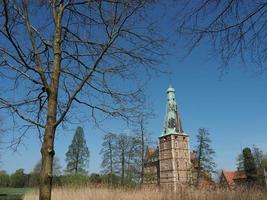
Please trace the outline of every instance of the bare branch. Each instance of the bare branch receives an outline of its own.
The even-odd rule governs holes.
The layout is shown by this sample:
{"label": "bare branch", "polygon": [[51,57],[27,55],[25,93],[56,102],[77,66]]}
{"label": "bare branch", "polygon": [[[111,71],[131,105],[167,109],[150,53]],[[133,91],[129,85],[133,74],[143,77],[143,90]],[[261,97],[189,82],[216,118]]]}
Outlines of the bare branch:
{"label": "bare branch", "polygon": [[31,101],[27,100],[23,101],[25,102],[15,104],[15,105],[9,102],[2,98],[0,98],[0,104],[1,104],[4,106],[0,107],[0,109],[7,108],[11,109],[14,112],[23,120],[29,123],[40,127],[45,128],[45,126],[41,124],[40,124],[35,121],[31,119],[26,117],[21,113],[20,112],[17,107],[23,105],[37,101],[36,100],[36,99]]}

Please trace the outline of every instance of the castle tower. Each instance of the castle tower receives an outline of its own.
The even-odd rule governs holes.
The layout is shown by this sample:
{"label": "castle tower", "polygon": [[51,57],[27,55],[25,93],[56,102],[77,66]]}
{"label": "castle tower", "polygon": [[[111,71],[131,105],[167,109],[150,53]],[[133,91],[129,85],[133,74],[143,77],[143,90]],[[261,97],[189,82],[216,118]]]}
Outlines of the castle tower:
{"label": "castle tower", "polygon": [[159,138],[159,152],[160,174],[160,185],[164,187],[173,188],[175,191],[178,186],[187,185],[191,183],[191,165],[190,158],[189,139],[189,135],[185,134],[182,128],[181,121],[177,107],[175,96],[175,90],[170,86],[167,91],[167,102],[165,119],[164,124],[164,129],[162,134]]}

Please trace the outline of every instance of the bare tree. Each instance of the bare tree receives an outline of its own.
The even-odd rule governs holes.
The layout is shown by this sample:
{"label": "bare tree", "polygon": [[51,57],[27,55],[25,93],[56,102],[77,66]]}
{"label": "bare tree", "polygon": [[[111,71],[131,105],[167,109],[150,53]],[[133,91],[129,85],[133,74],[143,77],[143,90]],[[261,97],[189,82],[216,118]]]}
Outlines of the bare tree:
{"label": "bare tree", "polygon": [[116,150],[115,146],[116,140],[116,135],[113,133],[109,133],[105,135],[103,139],[101,153],[103,157],[102,156],[102,160],[101,167],[103,168],[103,172],[108,174],[108,182],[111,186],[113,184],[114,168],[114,155]]}
{"label": "bare tree", "polygon": [[104,136],[102,146],[101,152],[102,156],[102,163],[101,165],[105,174],[108,174],[109,184],[112,185],[115,180],[112,180],[115,174],[116,175],[120,176],[120,181],[121,185],[136,183],[140,181],[141,154],[141,142],[140,138],[135,135],[117,134],[113,133],[109,133]]}
{"label": "bare tree", "polygon": [[252,152],[255,162],[256,168],[262,168],[262,161],[264,156],[263,152],[260,148],[255,145],[253,145]]}
{"label": "bare tree", "polygon": [[[0,118],[0,145],[2,140],[2,135],[4,133],[4,129],[3,129],[3,123],[2,123],[2,119]],[[1,151],[3,150],[0,148],[0,167],[1,167],[2,163],[1,161],[2,159],[1,158],[2,158],[1,155],[2,152]],[[3,146],[1,145],[1,146]],[[1,116],[0,116],[1,117]]]}
{"label": "bare tree", "polygon": [[180,34],[188,38],[186,46],[189,48],[188,54],[194,49],[201,44],[210,44],[213,53],[220,56],[223,63],[223,70],[234,58],[238,58],[242,60],[245,65],[248,62],[256,63],[260,67],[261,73],[267,69],[266,62],[266,45],[267,39],[266,34],[267,2],[263,0],[248,1],[242,0],[228,0],[224,1],[216,0],[203,0],[197,1],[191,0],[187,0],[179,3],[179,11],[176,18],[177,29]]}
{"label": "bare tree", "polygon": [[144,178],[144,167],[145,157],[144,159],[145,155],[145,138],[146,140],[145,135],[145,125],[143,117],[141,117],[139,121],[140,130],[141,146],[140,144],[141,148],[141,184],[143,184]]}
{"label": "bare tree", "polygon": [[120,170],[120,176],[121,180],[120,182],[122,186],[124,185],[125,181],[126,163],[128,149],[130,141],[129,141],[127,136],[123,134],[119,134],[118,136],[117,134],[116,145],[117,151],[115,152],[115,156],[117,167],[118,165],[118,170]]}
{"label": "bare tree", "polygon": [[118,175],[120,175],[120,181],[122,186],[129,184],[135,181],[136,181],[136,175],[139,175],[138,167],[140,166],[140,163],[137,161],[140,160],[140,155],[138,147],[140,143],[140,140],[134,136],[130,136],[125,134],[117,134],[115,140],[115,145],[116,149],[113,154],[114,155],[114,159],[115,169]]}
{"label": "bare tree", "polygon": [[152,69],[154,70],[164,54],[162,47],[162,39],[152,18],[147,17],[147,11],[152,10],[152,1],[139,0],[135,1],[124,0],[120,1],[81,1],[64,0],[38,1],[30,3],[26,0],[21,1],[9,0],[3,0],[0,4],[0,67],[1,82],[6,84],[1,86],[0,108],[9,111],[15,127],[19,127],[21,131],[14,142],[19,143],[29,128],[37,128],[42,144],[41,150],[42,160],[39,200],[51,200],[53,158],[55,153],[54,148],[54,140],[58,126],[68,120],[79,118],[84,114],[89,115],[77,106],[89,108],[91,112],[91,118],[97,125],[100,120],[112,117],[118,117],[128,120],[135,115],[134,111],[142,106],[143,100],[142,87],[146,72]]}
{"label": "bare tree", "polygon": [[136,143],[137,147],[137,150],[136,150],[139,155],[138,158],[139,156],[138,162],[141,167],[139,171],[140,171],[140,180],[141,184],[143,183],[144,179],[144,171],[145,155],[145,151],[147,146],[151,143],[151,139],[148,132],[147,127],[148,120],[154,117],[152,110],[146,112],[143,110],[139,115],[134,124],[135,128],[134,127],[133,132],[135,132],[135,136],[137,141]]}

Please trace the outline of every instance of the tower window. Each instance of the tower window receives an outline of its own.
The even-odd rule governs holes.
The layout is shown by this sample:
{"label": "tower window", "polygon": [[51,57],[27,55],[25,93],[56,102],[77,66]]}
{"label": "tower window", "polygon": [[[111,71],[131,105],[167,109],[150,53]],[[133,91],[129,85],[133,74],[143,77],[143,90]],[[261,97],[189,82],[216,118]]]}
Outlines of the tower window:
{"label": "tower window", "polygon": [[175,128],[175,119],[174,118],[170,118],[168,122],[168,128]]}

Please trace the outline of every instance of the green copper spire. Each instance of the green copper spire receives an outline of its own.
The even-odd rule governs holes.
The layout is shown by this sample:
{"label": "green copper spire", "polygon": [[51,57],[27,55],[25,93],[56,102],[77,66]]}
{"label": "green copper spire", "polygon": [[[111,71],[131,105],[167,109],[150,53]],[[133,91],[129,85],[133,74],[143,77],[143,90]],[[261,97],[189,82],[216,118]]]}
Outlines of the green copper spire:
{"label": "green copper spire", "polygon": [[165,120],[164,125],[164,129],[162,135],[162,136],[170,134],[184,134],[182,127],[181,122],[178,111],[175,96],[175,90],[170,85],[169,88],[167,90],[167,102]]}

